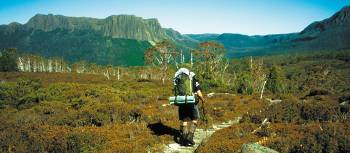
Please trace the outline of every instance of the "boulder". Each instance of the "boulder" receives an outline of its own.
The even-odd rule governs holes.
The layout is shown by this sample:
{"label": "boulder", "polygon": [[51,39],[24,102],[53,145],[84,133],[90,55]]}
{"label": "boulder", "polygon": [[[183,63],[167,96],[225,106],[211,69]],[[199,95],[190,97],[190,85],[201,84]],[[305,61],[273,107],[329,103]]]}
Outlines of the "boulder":
{"label": "boulder", "polygon": [[256,143],[247,143],[249,144],[245,144],[242,146],[241,153],[278,153],[278,152],[270,148],[266,147],[263,146]]}

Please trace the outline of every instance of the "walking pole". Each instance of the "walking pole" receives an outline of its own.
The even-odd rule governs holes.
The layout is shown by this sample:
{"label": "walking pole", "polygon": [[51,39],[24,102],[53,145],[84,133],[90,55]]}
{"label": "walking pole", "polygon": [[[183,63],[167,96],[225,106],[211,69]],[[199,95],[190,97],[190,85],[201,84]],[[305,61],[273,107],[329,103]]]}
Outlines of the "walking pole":
{"label": "walking pole", "polygon": [[208,135],[207,134],[208,124],[208,120],[205,107],[205,103],[203,99],[202,101],[202,108],[203,116],[203,120],[205,123],[205,130],[206,138]]}

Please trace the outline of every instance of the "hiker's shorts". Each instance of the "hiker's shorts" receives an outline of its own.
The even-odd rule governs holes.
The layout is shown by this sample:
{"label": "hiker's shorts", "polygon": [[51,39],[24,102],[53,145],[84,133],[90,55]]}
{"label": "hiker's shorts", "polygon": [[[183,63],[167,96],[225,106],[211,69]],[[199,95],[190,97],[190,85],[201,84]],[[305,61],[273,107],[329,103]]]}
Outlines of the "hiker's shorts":
{"label": "hiker's shorts", "polygon": [[198,106],[195,104],[183,104],[178,106],[179,120],[184,121],[192,120],[196,120],[199,119],[200,115],[199,114]]}

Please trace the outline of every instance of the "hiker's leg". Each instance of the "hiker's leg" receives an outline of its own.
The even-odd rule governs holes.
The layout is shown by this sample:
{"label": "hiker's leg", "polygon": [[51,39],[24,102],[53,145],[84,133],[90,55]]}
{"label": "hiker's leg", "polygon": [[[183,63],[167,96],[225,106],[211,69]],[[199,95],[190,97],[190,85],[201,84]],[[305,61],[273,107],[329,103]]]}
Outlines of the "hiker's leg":
{"label": "hiker's leg", "polygon": [[195,143],[193,139],[197,124],[197,120],[193,120],[192,123],[189,128],[189,132],[187,138],[188,141],[190,145],[194,145]]}
{"label": "hiker's leg", "polygon": [[199,119],[199,114],[198,107],[197,105],[193,105],[192,109],[191,120],[191,125],[189,127],[189,133],[187,137],[187,139],[190,145],[194,145],[195,143],[193,139],[197,124],[197,120]]}
{"label": "hiker's leg", "polygon": [[187,141],[186,139],[188,136],[189,131],[188,126],[188,122],[184,121],[183,121],[180,127],[180,144],[183,145],[187,145]]}
{"label": "hiker's leg", "polygon": [[179,106],[179,114],[180,119],[182,122],[180,129],[181,133],[180,140],[180,144],[185,146],[189,145],[188,139],[189,129],[190,128],[189,125],[193,119],[192,118],[192,105],[188,105],[184,104],[184,105]]}
{"label": "hiker's leg", "polygon": [[181,138],[183,135],[188,133],[188,123],[184,121],[183,121],[180,127],[180,134]]}

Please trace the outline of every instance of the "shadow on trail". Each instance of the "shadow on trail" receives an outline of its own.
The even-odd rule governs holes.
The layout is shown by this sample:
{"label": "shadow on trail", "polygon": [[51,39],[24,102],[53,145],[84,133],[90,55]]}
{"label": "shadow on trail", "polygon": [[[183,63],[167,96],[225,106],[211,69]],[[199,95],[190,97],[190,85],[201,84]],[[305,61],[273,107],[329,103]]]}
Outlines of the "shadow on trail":
{"label": "shadow on trail", "polygon": [[149,124],[147,127],[151,130],[152,130],[154,135],[160,136],[165,135],[169,135],[173,137],[175,142],[178,142],[178,138],[180,135],[180,131],[171,127],[167,126],[160,122],[156,122],[158,123]]}

